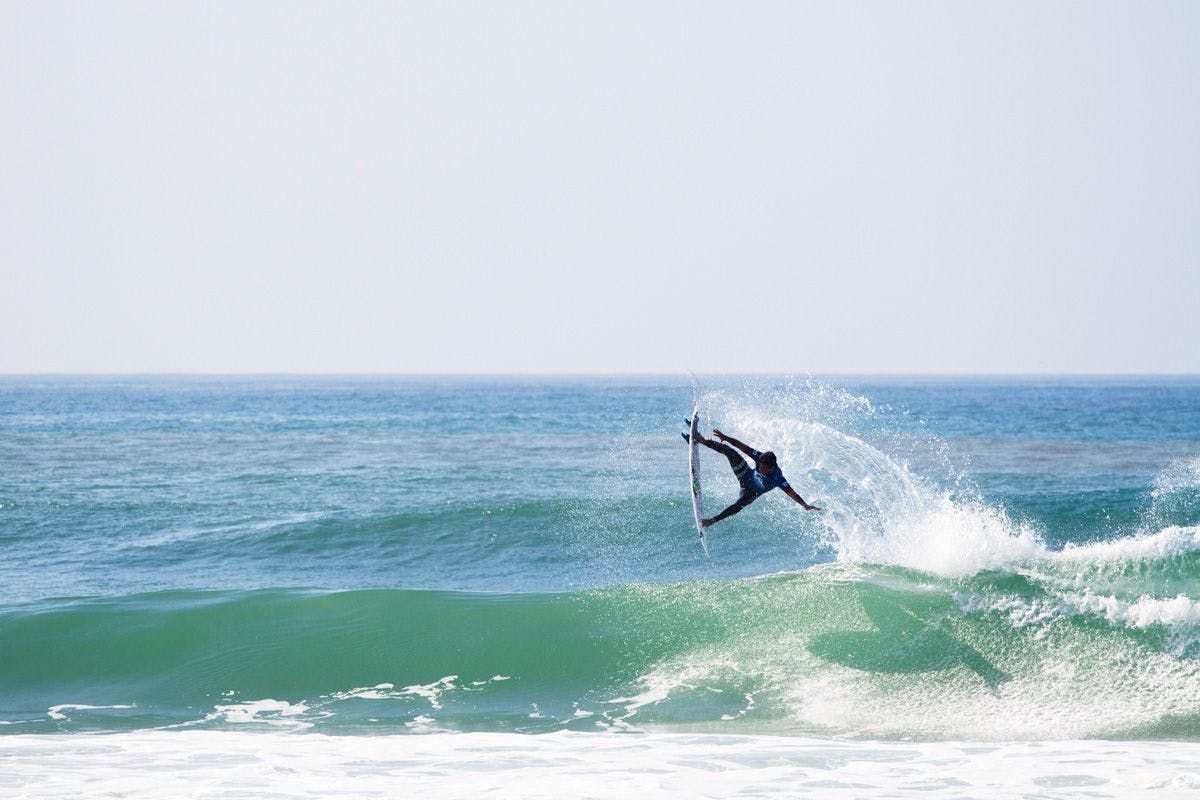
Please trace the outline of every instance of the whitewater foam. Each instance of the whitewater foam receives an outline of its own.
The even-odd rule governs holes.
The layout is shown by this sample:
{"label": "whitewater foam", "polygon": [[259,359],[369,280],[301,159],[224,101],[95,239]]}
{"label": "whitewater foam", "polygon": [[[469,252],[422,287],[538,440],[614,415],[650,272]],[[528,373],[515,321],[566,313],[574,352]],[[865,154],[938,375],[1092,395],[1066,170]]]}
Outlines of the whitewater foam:
{"label": "whitewater foam", "polygon": [[496,796],[543,800],[565,798],[647,797],[651,798],[815,796],[867,800],[878,798],[983,797],[1130,798],[1184,797],[1200,790],[1194,745],[1176,743],[1069,741],[1047,744],[849,742],[763,736],[561,733],[536,736],[496,733],[442,734],[415,736],[330,737],[319,734],[253,733],[192,731],[123,733],[103,736],[14,736],[3,741],[4,784],[30,800],[69,797],[82,799],[121,796],[135,800],[165,800],[177,797],[269,796],[279,798],[394,796],[400,786],[405,794],[429,799]]}
{"label": "whitewater foam", "polygon": [[302,702],[294,703],[268,698],[257,700],[215,706],[213,711],[205,716],[203,722],[221,721],[232,724],[239,725],[258,723],[274,726],[295,729],[312,727],[312,722],[300,718],[309,712],[309,706]]}
{"label": "whitewater foam", "polygon": [[137,706],[134,704],[97,705],[68,703],[63,704],[58,704],[49,708],[46,715],[51,719],[56,720],[64,720],[70,718],[67,712],[74,711],[113,710],[133,709]]}
{"label": "whitewater foam", "polygon": [[1200,550],[1200,526],[1188,527],[1170,526],[1155,532],[1143,532],[1114,540],[1082,544],[1068,543],[1055,558],[1066,561],[1098,563],[1105,562],[1129,562],[1151,559],[1162,559]]}
{"label": "whitewater foam", "polygon": [[431,708],[440,710],[442,706],[440,699],[445,692],[451,691],[457,688],[455,683],[458,679],[459,675],[448,675],[434,682],[423,685],[412,685],[404,687],[399,693],[400,696],[415,696],[425,698],[430,704]]}
{"label": "whitewater foam", "polygon": [[1136,628],[1146,628],[1154,625],[1177,626],[1193,626],[1200,622],[1200,604],[1181,594],[1171,598],[1159,598],[1143,595],[1133,602],[1123,601],[1116,597],[1101,595],[1089,591],[1078,595],[1064,595],[1063,599],[1074,606],[1079,612],[1099,616],[1113,623],[1126,625]]}
{"label": "whitewater foam", "polygon": [[1040,535],[1029,526],[1015,523],[1001,511],[978,502],[957,502],[945,494],[935,497],[926,498],[921,507],[908,510],[892,518],[880,536],[852,529],[839,536],[838,558],[852,562],[896,565],[945,576],[958,577],[971,575],[987,570],[1007,569],[1045,557],[1047,551]]}

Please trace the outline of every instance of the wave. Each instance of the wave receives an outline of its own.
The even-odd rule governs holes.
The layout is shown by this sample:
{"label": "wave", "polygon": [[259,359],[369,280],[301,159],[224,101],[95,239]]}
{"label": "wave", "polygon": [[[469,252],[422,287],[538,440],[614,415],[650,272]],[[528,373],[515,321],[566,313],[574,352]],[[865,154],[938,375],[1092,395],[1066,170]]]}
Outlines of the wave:
{"label": "wave", "polygon": [[1178,546],[1163,556],[1148,544],[1131,559],[1113,562],[1109,551],[1052,558],[1023,571],[988,571],[955,578],[900,567],[830,564],[798,572],[727,581],[634,585],[559,594],[494,594],[393,590],[334,592],[277,591],[178,593],[49,601],[9,608],[0,613],[1,731],[274,726],[335,731],[404,731],[698,730],[911,739],[1195,738],[1200,735],[1200,597],[1161,595],[1161,588],[1193,580],[1200,570],[1200,552],[1176,532],[1162,532]]}

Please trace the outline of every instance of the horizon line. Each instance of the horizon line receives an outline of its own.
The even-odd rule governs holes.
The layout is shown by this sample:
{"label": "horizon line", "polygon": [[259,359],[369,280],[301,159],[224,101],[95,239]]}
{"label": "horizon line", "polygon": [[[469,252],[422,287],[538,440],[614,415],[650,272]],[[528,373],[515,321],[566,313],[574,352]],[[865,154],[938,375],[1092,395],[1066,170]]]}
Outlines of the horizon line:
{"label": "horizon line", "polygon": [[[660,372],[655,371],[607,372],[471,372],[293,371],[241,371],[231,372],[187,371],[76,371],[0,372],[0,378],[31,378],[35,377],[150,378],[158,377],[201,378],[310,377],[315,378],[627,378],[662,378],[689,375],[689,370]],[[794,372],[747,371],[743,372],[709,372],[700,374],[715,377],[828,378],[1149,378],[1177,378],[1200,377],[1200,371],[1186,372],[1107,372],[1078,371],[992,372]]]}

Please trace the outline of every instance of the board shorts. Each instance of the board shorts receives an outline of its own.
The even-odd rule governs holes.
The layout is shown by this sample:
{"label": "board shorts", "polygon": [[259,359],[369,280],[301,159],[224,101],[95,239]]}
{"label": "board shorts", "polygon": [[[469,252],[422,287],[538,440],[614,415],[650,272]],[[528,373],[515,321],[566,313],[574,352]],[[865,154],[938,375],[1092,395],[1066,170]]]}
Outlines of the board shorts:
{"label": "board shorts", "polygon": [[722,443],[709,441],[706,445],[716,451],[721,453],[727,457],[733,472],[741,487],[743,496],[738,502],[741,503],[746,494],[751,495],[745,502],[743,507],[759,495],[750,479],[751,466],[736,449],[729,445]]}

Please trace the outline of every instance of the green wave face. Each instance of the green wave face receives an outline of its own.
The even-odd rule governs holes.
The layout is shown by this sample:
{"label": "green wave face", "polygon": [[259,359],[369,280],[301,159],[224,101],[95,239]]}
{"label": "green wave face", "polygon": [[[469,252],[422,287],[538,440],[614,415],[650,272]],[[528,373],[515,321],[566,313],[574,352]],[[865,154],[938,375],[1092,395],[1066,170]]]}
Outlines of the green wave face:
{"label": "green wave face", "polygon": [[121,598],[51,601],[8,610],[0,619],[0,731],[8,733],[159,727],[293,727],[329,732],[465,730],[532,731],[618,729],[764,732],[911,739],[1022,739],[1092,737],[1193,738],[1200,734],[1197,603],[1169,591],[1193,582],[1200,568],[1191,551],[1156,559],[1105,563],[1057,558],[1023,568],[950,579],[899,568],[825,566],[799,572],[723,582],[625,586],[577,593],[488,595],[431,591],[164,593]]}

